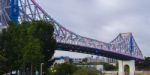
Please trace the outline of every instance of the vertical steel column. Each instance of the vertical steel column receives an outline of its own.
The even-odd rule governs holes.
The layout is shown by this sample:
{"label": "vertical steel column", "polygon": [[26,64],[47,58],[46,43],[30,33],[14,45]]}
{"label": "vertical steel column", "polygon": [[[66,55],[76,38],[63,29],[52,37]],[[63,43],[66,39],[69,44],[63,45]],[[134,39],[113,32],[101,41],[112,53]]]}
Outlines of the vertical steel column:
{"label": "vertical steel column", "polygon": [[11,0],[10,3],[10,7],[11,5],[10,10],[10,17],[11,21],[18,22],[19,13],[19,9],[18,0]]}

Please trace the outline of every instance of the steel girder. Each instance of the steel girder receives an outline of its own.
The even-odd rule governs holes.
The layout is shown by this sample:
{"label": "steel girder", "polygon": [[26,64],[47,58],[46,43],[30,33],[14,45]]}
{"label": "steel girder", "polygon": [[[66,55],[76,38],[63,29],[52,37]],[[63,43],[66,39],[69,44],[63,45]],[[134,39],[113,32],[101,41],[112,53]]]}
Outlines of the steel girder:
{"label": "steel girder", "polygon": [[134,37],[133,37],[132,33],[122,33],[120,34],[112,41],[110,43],[115,45],[119,52],[121,52],[125,54],[127,54],[131,56],[135,56],[135,57],[143,59],[143,57],[142,53],[140,49],[135,41]]}
{"label": "steel girder", "polygon": [[[132,39],[132,46],[131,46],[130,39],[131,41],[130,37],[133,36],[131,34],[127,35],[125,34],[121,34],[115,39],[112,42],[108,43],[107,43],[93,39],[81,36],[67,29],[60,24],[56,21],[49,15],[47,14],[45,10],[42,9],[38,3],[37,4],[35,0],[19,0],[19,18],[19,22],[25,21],[40,20],[44,20],[48,21],[48,22],[53,24],[55,29],[54,33],[54,37],[55,37],[58,43],[62,43],[66,44],[75,45],[86,47],[93,48],[98,50],[102,50],[106,51],[113,52],[127,56],[134,58],[141,59],[143,59],[143,56],[141,52],[134,39],[133,37]],[[5,10],[9,9],[4,6],[2,6],[2,10],[4,15],[4,19],[3,17],[2,20],[6,20],[5,22],[1,21],[3,25],[7,25],[7,22],[10,20],[9,13]],[[6,6],[10,8],[12,7],[8,5],[7,5]],[[131,49],[129,47],[132,47],[132,51],[131,53]],[[1,0],[7,3],[7,1]]]}
{"label": "steel girder", "polygon": [[10,20],[9,13],[10,9],[9,11],[10,6],[9,2],[10,4],[10,0],[0,0],[0,27],[4,27],[2,26],[7,25],[8,21]]}

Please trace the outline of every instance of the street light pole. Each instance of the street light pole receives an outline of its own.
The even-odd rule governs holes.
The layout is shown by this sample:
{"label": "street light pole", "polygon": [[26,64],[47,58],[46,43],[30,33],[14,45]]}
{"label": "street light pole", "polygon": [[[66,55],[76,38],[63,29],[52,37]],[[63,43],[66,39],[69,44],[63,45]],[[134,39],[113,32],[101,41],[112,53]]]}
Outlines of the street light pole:
{"label": "street light pole", "polygon": [[40,75],[42,75],[42,67],[44,63],[41,63],[40,67],[41,69]]}

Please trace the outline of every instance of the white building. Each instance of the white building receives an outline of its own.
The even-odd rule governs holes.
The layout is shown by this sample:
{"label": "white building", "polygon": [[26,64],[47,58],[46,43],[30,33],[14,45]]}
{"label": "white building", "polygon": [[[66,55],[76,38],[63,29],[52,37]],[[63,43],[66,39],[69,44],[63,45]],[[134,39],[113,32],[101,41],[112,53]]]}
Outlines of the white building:
{"label": "white building", "polygon": [[63,59],[59,59],[61,60],[55,60],[54,64],[60,64],[65,63],[65,60]]}
{"label": "white building", "polygon": [[99,71],[103,71],[104,69],[103,65],[76,65],[80,67],[85,67],[93,69],[91,68],[93,68]]}
{"label": "white building", "polygon": [[103,56],[103,61],[107,63],[117,63],[117,60],[115,59],[104,57]]}
{"label": "white building", "polygon": [[73,63],[79,63],[83,62],[83,58],[74,58],[72,59]]}
{"label": "white building", "polygon": [[103,62],[103,59],[99,57],[88,57],[86,58],[88,63],[93,62],[100,63],[98,62]]}

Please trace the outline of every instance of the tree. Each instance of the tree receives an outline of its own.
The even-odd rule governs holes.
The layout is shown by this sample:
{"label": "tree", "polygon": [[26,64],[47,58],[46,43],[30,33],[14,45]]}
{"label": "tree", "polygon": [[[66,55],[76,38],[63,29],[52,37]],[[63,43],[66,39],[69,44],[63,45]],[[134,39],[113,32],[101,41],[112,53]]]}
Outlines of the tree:
{"label": "tree", "polygon": [[53,67],[52,66],[49,70],[51,74],[49,75],[71,75],[78,69],[75,65],[67,63],[62,63],[64,64],[58,64]]}
{"label": "tree", "polygon": [[117,70],[118,67],[110,64],[108,63],[103,63],[104,69],[110,71]]}
{"label": "tree", "polygon": [[[44,63],[44,67],[43,68],[45,72],[46,73],[43,73],[47,75],[48,71],[48,69],[51,65],[53,61],[52,59],[51,61],[52,56],[53,56],[56,45],[56,42],[54,38],[53,37],[54,28],[53,25],[45,21],[34,21],[30,22],[26,22],[22,23],[22,25],[20,29],[22,29],[19,31],[23,33],[20,33],[23,35],[20,35],[25,37],[21,37],[25,39],[22,39],[26,41],[24,45],[25,45],[25,49],[23,49],[23,56],[25,52],[25,54],[31,61],[30,63],[32,64],[33,63],[37,65],[41,64],[40,63]],[[28,59],[24,59],[26,60],[24,61],[28,61]],[[35,49],[31,49],[33,48],[33,45]],[[33,57],[33,59],[31,59],[30,57]],[[37,59],[38,57],[38,61],[35,60],[37,60]],[[35,56],[36,54],[38,56]],[[35,55],[33,55],[34,53]],[[26,58],[26,57],[23,57],[25,58]],[[39,62],[37,63],[35,62]],[[25,35],[27,36],[24,36]],[[34,42],[36,43],[33,43]]]}
{"label": "tree", "polygon": [[44,66],[45,72],[52,63],[51,58],[53,56],[56,45],[56,42],[54,38],[53,39],[53,35],[54,29],[53,24],[51,24],[45,21],[34,21],[30,22],[22,22],[21,24],[13,23],[15,22],[10,22],[7,29],[3,30],[3,31],[0,35],[0,53],[1,51],[3,55],[1,56],[7,59],[6,66],[8,66],[9,71],[15,70],[19,70],[20,69],[26,73],[28,73],[29,72],[28,67],[31,71],[31,75],[32,73],[32,69],[33,71],[36,70],[40,65],[40,63],[44,63]]}
{"label": "tree", "polygon": [[96,70],[83,67],[80,68],[76,71],[72,74],[74,75],[99,75],[98,71],[96,71]]}
{"label": "tree", "polygon": [[17,29],[17,25],[14,23],[9,23],[12,24],[8,26],[8,28],[3,30],[1,34],[2,34],[0,40],[1,38],[1,43],[2,41],[1,46],[1,53],[2,51],[3,55],[1,55],[7,59],[7,63],[6,61],[8,68],[9,66],[8,70],[10,70],[10,71],[19,69],[19,64],[20,66],[19,62],[20,54],[20,50],[18,48],[17,42],[18,44],[17,37],[18,33]]}
{"label": "tree", "polygon": [[141,70],[144,70],[142,69],[146,70],[150,70],[150,57],[144,57],[146,58],[142,61],[140,61],[136,62],[136,67]]}
{"label": "tree", "polygon": [[41,42],[42,49],[42,53],[44,56],[42,63],[43,61],[44,64],[44,68],[43,66],[46,75],[47,75],[48,69],[52,64],[53,63],[53,59],[52,61],[51,59],[55,51],[56,45],[56,41],[53,37],[54,28],[52,24],[45,21],[34,21],[30,24],[32,24],[30,31],[31,30],[30,32],[33,36],[34,37],[40,40]]}
{"label": "tree", "polygon": [[30,64],[30,67],[31,75],[34,73],[32,72],[35,72],[37,68],[38,67],[40,62],[41,62],[43,55],[42,55],[40,43],[38,39],[35,39],[31,38],[28,42],[26,46],[25,46],[23,50],[25,50],[23,54],[23,63],[26,64]]}
{"label": "tree", "polygon": [[[8,67],[6,63],[7,61],[7,59],[1,55],[0,56],[0,75],[5,74],[3,73],[8,72]],[[0,52],[0,54],[1,54],[1,53]]]}
{"label": "tree", "polygon": [[0,75],[5,74],[3,73],[8,72],[8,68],[9,69],[7,65],[7,60],[8,62],[7,58],[4,57],[5,53],[4,55],[3,49],[3,45],[2,41],[3,43],[2,37],[3,39],[2,32],[0,32]]}

